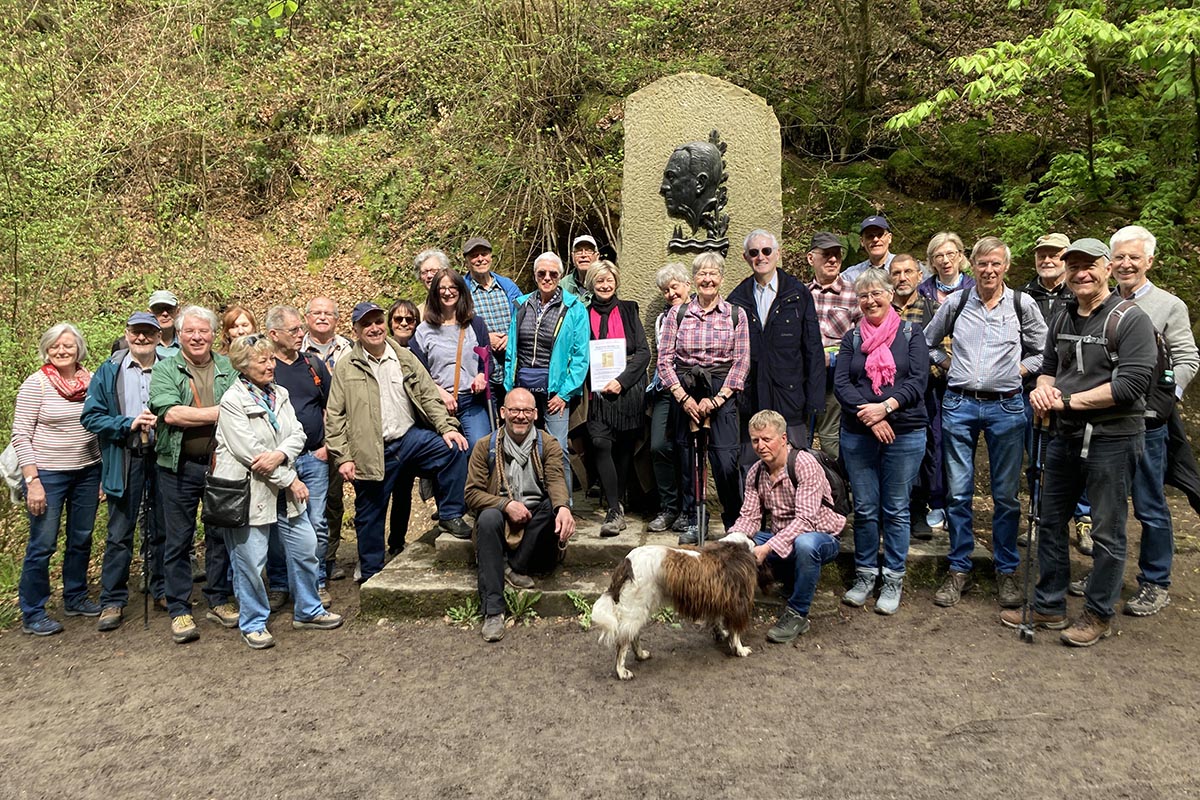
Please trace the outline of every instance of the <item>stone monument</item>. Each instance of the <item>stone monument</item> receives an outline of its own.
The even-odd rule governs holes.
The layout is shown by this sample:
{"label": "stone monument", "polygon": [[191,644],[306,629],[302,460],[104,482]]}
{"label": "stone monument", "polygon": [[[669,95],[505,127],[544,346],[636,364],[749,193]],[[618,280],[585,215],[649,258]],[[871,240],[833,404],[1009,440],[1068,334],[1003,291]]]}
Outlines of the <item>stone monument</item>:
{"label": "stone monument", "polygon": [[727,81],[696,73],[682,73],[658,80],[627,97],[624,117],[625,143],[619,260],[622,268],[621,297],[638,300],[649,319],[662,305],[654,279],[655,273],[666,261],[677,260],[689,265],[695,254],[709,249],[728,254],[724,294],[751,272],[741,257],[742,240],[753,228],[765,228],[780,236],[782,223],[780,130],[776,115],[763,99]]}

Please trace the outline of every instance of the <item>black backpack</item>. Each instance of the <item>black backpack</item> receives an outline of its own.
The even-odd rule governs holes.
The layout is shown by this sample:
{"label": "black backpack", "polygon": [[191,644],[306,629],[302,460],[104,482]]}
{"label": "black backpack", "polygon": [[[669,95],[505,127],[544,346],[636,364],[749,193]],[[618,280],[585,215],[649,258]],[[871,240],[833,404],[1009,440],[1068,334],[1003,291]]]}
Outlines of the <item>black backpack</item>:
{"label": "black backpack", "polygon": [[[845,517],[852,511],[848,476],[841,461],[822,451],[794,447],[789,450],[787,461],[787,474],[794,488],[798,485],[798,477],[796,469],[796,461],[801,450],[814,458],[823,470],[830,487],[832,502],[822,496],[822,505]],[[759,484],[757,488],[761,497],[762,493],[761,481],[766,468],[760,468],[757,480]]]}

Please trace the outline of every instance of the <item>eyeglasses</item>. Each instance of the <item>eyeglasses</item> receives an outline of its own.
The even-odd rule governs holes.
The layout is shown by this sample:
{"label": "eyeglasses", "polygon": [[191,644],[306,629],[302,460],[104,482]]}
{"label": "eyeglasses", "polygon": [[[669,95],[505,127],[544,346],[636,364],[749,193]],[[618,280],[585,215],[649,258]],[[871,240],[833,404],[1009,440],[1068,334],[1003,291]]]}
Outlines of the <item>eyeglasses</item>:
{"label": "eyeglasses", "polygon": [[175,307],[159,307],[158,310],[151,309],[152,313],[157,316],[173,316],[175,312]]}
{"label": "eyeglasses", "polygon": [[129,329],[129,335],[134,338],[152,339],[160,332],[157,330],[150,330],[132,329]]}
{"label": "eyeglasses", "polygon": [[859,300],[865,300],[870,299],[877,300],[889,293],[885,290],[880,289],[877,289],[857,294]]}
{"label": "eyeglasses", "polygon": [[879,231],[881,232],[873,233],[863,232],[860,238],[867,240],[881,239],[891,234],[889,231]]}
{"label": "eyeglasses", "polygon": [[937,262],[953,259],[961,256],[963,251],[959,250],[952,250],[952,251],[936,253],[932,255],[931,260]]}
{"label": "eyeglasses", "polygon": [[394,325],[407,325],[411,326],[416,324],[416,318],[413,316],[405,316],[397,315],[392,317],[392,321]]}
{"label": "eyeglasses", "polygon": [[298,334],[303,331],[303,326],[299,325],[284,329],[275,328],[271,330],[281,330],[293,336]]}
{"label": "eyeglasses", "polygon": [[975,263],[975,266],[980,269],[999,269],[1005,267],[1005,262],[1000,260],[989,260],[987,261],[979,261]]}
{"label": "eyeglasses", "polygon": [[447,295],[459,295],[459,289],[455,287],[440,287],[438,291],[440,294]]}
{"label": "eyeglasses", "polygon": [[757,258],[760,253],[765,257],[769,257],[774,251],[772,247],[765,247],[760,249],[755,248],[747,249],[746,254],[752,259]]}
{"label": "eyeglasses", "polygon": [[561,273],[557,271],[539,270],[535,272],[536,278],[540,280],[545,279],[557,279],[560,277]]}
{"label": "eyeglasses", "polygon": [[505,407],[507,414],[514,417],[531,417],[536,416],[536,408],[513,408]]}
{"label": "eyeglasses", "polygon": [[715,270],[710,270],[706,269],[695,273],[694,278],[707,277],[722,277],[723,273],[719,271]]}

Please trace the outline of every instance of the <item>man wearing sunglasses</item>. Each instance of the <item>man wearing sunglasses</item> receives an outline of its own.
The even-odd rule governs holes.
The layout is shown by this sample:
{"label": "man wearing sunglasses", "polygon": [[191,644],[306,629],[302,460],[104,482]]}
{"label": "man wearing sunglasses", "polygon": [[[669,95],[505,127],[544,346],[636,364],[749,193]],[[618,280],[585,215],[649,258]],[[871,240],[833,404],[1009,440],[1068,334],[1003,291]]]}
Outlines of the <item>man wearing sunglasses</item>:
{"label": "man wearing sunglasses", "polygon": [[[825,402],[825,367],[822,341],[812,294],[800,281],[778,269],[780,250],[776,236],[759,228],[745,238],[743,256],[754,274],[743,280],[728,296],[727,301],[744,309],[749,323],[751,364],[741,405],[744,420],[757,411],[767,409],[780,413],[786,419],[788,441],[807,447],[811,444],[808,423],[809,416],[822,410]],[[742,427],[742,469],[747,470],[759,459],[750,445],[749,430]]]}
{"label": "man wearing sunglasses", "polygon": [[503,404],[504,392],[504,365],[507,354],[508,330],[517,299],[521,296],[520,290],[513,281],[494,272],[491,243],[485,237],[472,237],[463,244],[463,255],[467,265],[465,279],[477,312],[482,318],[488,330],[491,350],[490,379],[490,392],[493,408],[498,408]]}

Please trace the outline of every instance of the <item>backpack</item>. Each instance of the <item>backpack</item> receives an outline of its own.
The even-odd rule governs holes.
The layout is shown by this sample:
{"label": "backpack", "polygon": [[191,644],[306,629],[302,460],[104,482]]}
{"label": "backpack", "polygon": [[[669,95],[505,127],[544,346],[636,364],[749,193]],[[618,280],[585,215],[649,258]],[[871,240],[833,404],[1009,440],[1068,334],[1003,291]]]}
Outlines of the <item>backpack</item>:
{"label": "backpack", "polygon": [[[857,325],[853,328],[852,335],[852,347],[854,351],[860,350],[862,342],[861,339],[861,328]],[[904,338],[907,344],[911,339],[912,333],[912,321],[904,321],[902,328]]]}
{"label": "backpack", "polygon": [[[677,336],[680,327],[686,315],[686,312],[690,301],[679,304],[677,312]],[[730,304],[733,327],[736,330],[740,322],[742,309],[738,306],[734,304]]]}
{"label": "backpack", "polygon": [[[970,290],[960,289],[959,293],[961,296],[948,322],[944,336],[951,337],[957,320],[962,313],[969,299]],[[1019,329],[1023,322],[1023,305],[1022,298],[1025,293],[1018,289],[1014,289],[1014,308],[1017,318]],[[1029,355],[1022,344],[1022,358]]]}
{"label": "backpack", "polygon": [[[802,451],[813,457],[821,467],[829,484],[832,503],[822,496],[822,505],[844,517],[849,516],[852,510],[849,488],[849,479],[842,462],[823,451],[818,451],[807,448],[797,448],[791,447],[788,454],[786,467],[788,476],[794,488],[798,486],[798,477],[796,469],[796,463],[799,453]],[[766,468],[759,468],[756,489],[762,494],[761,484]]]}
{"label": "backpack", "polygon": [[[1155,327],[1156,362],[1151,383],[1145,397],[1145,418],[1165,422],[1171,415],[1177,400],[1172,357],[1169,345],[1161,333]],[[1055,342],[1060,338],[1081,343],[1102,344],[1114,375],[1119,368],[1119,354],[1117,348],[1117,335],[1119,324],[1130,309],[1137,307],[1136,300],[1128,299],[1122,301],[1109,311],[1104,323],[1104,336],[1098,340],[1094,337],[1062,333],[1069,311],[1065,308],[1059,312],[1054,328]]]}

